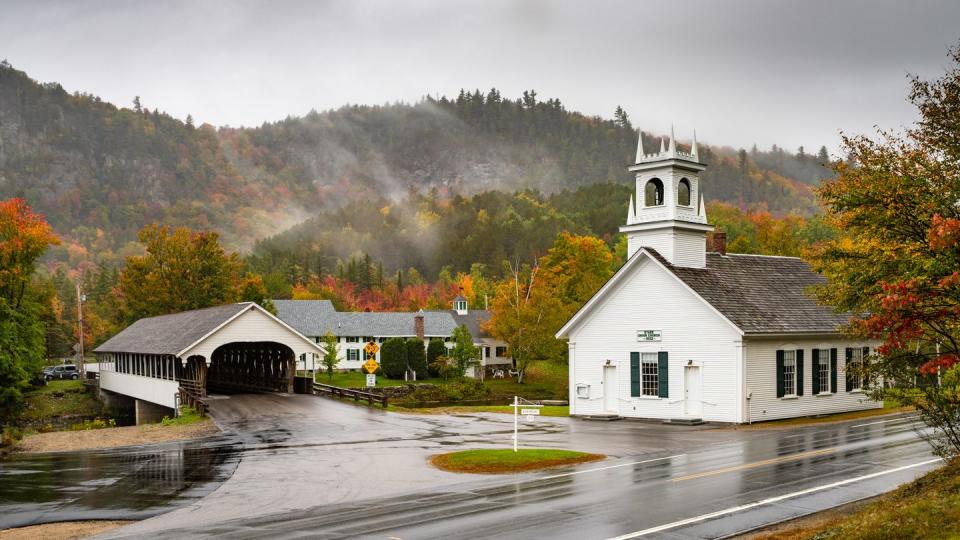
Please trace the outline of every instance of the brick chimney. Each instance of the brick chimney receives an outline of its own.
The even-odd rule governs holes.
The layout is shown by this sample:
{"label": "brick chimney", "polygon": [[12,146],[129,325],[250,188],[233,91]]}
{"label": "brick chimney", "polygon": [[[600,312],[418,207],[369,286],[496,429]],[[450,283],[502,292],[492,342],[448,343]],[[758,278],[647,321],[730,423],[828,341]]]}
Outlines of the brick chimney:
{"label": "brick chimney", "polygon": [[417,338],[423,340],[425,335],[425,331],[424,316],[422,310],[416,314],[414,318],[415,334]]}
{"label": "brick chimney", "polygon": [[722,231],[715,231],[712,236],[712,243],[713,251],[722,255],[726,255],[727,250],[726,247],[726,233]]}

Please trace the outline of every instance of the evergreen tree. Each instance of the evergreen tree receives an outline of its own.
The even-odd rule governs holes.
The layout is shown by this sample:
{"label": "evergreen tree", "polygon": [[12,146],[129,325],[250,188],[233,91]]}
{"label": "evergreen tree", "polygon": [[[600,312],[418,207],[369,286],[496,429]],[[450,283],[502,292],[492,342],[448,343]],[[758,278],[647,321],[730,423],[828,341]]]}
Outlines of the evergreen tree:
{"label": "evergreen tree", "polygon": [[404,338],[390,338],[381,346],[381,368],[383,373],[387,378],[403,380],[406,368],[407,347]]}
{"label": "evergreen tree", "polygon": [[415,372],[418,379],[425,378],[429,376],[425,346],[424,341],[417,338],[412,338],[407,340],[406,345],[407,361],[407,365]]}

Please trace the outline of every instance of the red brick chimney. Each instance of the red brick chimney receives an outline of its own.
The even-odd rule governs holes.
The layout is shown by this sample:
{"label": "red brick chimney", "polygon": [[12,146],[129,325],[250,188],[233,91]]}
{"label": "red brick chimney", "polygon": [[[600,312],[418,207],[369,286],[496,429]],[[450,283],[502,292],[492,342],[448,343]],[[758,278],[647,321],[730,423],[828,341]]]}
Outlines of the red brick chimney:
{"label": "red brick chimney", "polygon": [[414,318],[415,334],[417,338],[423,340],[425,335],[425,331],[424,316],[422,310],[416,314]]}
{"label": "red brick chimney", "polygon": [[712,238],[712,243],[713,251],[722,255],[726,255],[726,233],[722,231],[714,231]]}

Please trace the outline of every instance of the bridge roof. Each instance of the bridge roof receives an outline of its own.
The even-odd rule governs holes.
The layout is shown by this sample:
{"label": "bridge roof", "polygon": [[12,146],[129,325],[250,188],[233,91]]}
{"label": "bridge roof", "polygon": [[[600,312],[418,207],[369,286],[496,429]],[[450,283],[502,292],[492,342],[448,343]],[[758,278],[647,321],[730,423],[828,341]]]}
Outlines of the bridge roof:
{"label": "bridge roof", "polygon": [[97,353],[125,353],[169,355],[176,355],[254,304],[246,303],[231,304],[141,319],[137,321],[93,350]]}

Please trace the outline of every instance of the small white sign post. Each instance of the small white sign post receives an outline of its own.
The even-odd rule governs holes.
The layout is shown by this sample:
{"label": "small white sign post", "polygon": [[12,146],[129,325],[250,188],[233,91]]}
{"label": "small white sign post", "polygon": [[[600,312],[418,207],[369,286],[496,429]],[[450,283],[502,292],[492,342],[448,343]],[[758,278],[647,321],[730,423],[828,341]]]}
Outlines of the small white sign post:
{"label": "small white sign post", "polygon": [[540,408],[544,405],[529,402],[521,403],[521,398],[515,396],[513,404],[511,405],[514,409],[514,423],[513,446],[514,453],[518,451],[518,425],[519,415],[521,414],[527,417],[526,421],[533,421],[535,416],[540,416]]}
{"label": "small white sign post", "polygon": [[368,373],[366,376],[366,386],[369,387],[375,387],[376,385],[376,375],[374,374]]}

